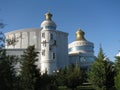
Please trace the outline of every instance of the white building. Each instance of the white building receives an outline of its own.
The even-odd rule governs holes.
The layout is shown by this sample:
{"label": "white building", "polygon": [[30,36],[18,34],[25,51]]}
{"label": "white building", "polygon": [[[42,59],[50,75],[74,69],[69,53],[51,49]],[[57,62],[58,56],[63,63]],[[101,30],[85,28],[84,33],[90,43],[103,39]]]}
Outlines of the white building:
{"label": "white building", "polygon": [[[56,30],[57,26],[53,20],[52,19],[52,14],[50,13],[46,13],[45,16],[46,19],[41,23],[40,28],[33,28],[18,30],[13,31],[6,33],[5,32],[6,39],[12,39],[17,41],[11,45],[5,44],[5,48],[7,49],[7,54],[12,55],[22,55],[24,50],[29,46],[31,45],[35,45],[36,51],[40,52],[39,55],[39,62],[38,64],[41,70],[41,73],[44,73],[46,70],[48,74],[52,74],[53,72],[54,71],[59,69],[65,66],[67,66],[71,63],[77,63],[79,62],[81,67],[82,66],[89,67],[94,60],[94,53],[93,49],[94,47],[93,43],[92,43],[88,41],[84,38],[84,32],[80,30],[77,31],[76,36],[76,41],[73,42],[68,45],[68,33]],[[68,51],[69,48],[69,53]]]}
{"label": "white building", "polygon": [[68,66],[68,33],[63,32],[56,30],[56,25],[52,20],[52,14],[48,13],[46,13],[45,16],[46,16],[46,20],[45,20],[41,23],[41,27],[37,29],[35,28],[26,29],[13,31],[6,33],[5,32],[6,39],[13,39],[17,40],[16,43],[15,43],[11,45],[7,45],[7,43],[6,42],[5,47],[7,50],[7,54],[12,55],[22,55],[24,50],[29,46],[31,45],[35,45],[36,51],[40,52],[39,55],[39,64],[38,64],[40,68],[42,73],[44,73],[47,69],[47,73],[52,75],[53,71],[65,66]]}

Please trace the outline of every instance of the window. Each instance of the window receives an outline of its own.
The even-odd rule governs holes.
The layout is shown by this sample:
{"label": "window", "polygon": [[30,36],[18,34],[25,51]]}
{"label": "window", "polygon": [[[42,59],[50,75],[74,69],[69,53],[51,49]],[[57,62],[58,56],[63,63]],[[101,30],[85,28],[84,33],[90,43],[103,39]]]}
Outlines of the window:
{"label": "window", "polygon": [[85,48],[89,51],[92,51],[93,49],[93,47],[92,46],[88,46]]}
{"label": "window", "polygon": [[53,34],[51,32],[50,36],[50,40],[53,40]]}
{"label": "window", "polygon": [[72,50],[72,48],[70,48],[69,47],[68,52],[71,52]]}
{"label": "window", "polygon": [[42,45],[46,47],[46,43],[47,43],[45,39],[42,43],[44,44]]}
{"label": "window", "polygon": [[56,40],[54,40],[54,45],[56,45]]}
{"label": "window", "polygon": [[82,50],[93,51],[93,47],[91,46],[74,46],[76,47],[69,48],[69,52],[72,51]]}
{"label": "window", "polygon": [[45,50],[42,50],[42,55],[45,56]]}
{"label": "window", "polygon": [[45,38],[45,33],[42,33],[42,37]]}
{"label": "window", "polygon": [[81,56],[83,57],[79,57],[81,62],[85,62],[87,59],[88,58]]}
{"label": "window", "polygon": [[54,30],[57,28],[53,26],[45,26],[45,29]]}
{"label": "window", "polygon": [[52,49],[51,45],[49,48],[49,51],[53,50]]}
{"label": "window", "polygon": [[53,53],[53,59],[55,59],[55,53]]}

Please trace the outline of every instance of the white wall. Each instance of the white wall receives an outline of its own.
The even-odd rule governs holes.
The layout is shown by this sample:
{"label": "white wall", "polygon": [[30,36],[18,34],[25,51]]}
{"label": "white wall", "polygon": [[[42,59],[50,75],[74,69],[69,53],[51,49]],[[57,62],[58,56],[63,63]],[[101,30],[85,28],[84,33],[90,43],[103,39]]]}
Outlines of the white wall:
{"label": "white wall", "polygon": [[5,32],[6,39],[13,39],[14,38],[18,41],[14,44],[16,45],[10,45],[8,47],[6,42],[5,47],[5,48],[10,49],[20,49],[20,48],[24,49],[28,47],[28,46],[35,45],[36,50],[37,49],[40,49],[40,31],[42,30],[38,29],[32,28],[34,29],[28,29],[18,30],[6,33]]}
{"label": "white wall", "polygon": [[68,33],[64,33],[64,32],[59,31],[55,33],[57,33],[57,39],[56,43],[57,47],[57,67],[59,68],[63,67],[68,66]]}

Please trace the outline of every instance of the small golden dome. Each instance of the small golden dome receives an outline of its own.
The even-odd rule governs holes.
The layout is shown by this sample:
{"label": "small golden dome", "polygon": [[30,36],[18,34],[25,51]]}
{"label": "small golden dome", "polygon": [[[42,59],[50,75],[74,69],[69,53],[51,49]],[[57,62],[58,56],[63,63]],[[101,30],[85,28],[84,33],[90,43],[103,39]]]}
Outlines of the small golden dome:
{"label": "small golden dome", "polygon": [[49,21],[53,20],[50,18],[52,18],[52,14],[49,12],[45,14],[46,20],[51,20]]}
{"label": "small golden dome", "polygon": [[85,34],[81,29],[78,29],[77,33],[76,31],[76,39],[77,41],[82,40],[87,40],[84,38],[84,34]]}

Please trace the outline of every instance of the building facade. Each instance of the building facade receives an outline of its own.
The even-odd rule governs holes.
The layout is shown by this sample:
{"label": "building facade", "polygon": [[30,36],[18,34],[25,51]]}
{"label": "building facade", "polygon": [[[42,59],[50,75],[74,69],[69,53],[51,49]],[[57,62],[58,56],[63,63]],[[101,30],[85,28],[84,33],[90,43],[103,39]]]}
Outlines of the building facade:
{"label": "building facade", "polygon": [[15,38],[15,43],[10,44],[7,42],[5,43],[5,47],[7,51],[7,54],[12,55],[18,55],[18,56],[22,55],[24,51],[28,46],[35,45],[35,48],[38,53],[39,51],[39,57],[38,66],[41,70],[40,69],[41,73],[45,73],[47,71],[48,74],[52,74],[54,71],[66,66],[67,66],[72,63],[77,64],[75,63],[79,63],[81,67],[89,67],[94,60],[94,53],[93,49],[94,47],[93,43],[92,43],[88,41],[84,38],[84,33],[82,30],[78,30],[76,33],[76,41],[73,42],[68,45],[68,33],[57,30],[57,26],[55,22],[52,19],[52,14],[48,12],[48,13],[45,14],[45,20],[41,23],[40,28],[33,28],[18,30],[13,31],[5,33],[6,39],[7,40],[11,39],[14,40]]}

